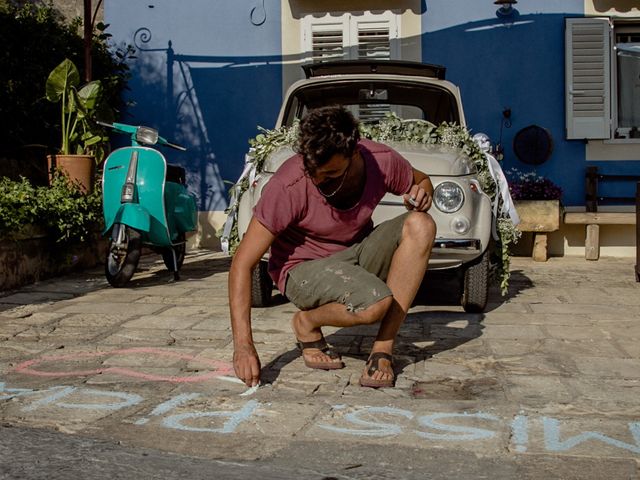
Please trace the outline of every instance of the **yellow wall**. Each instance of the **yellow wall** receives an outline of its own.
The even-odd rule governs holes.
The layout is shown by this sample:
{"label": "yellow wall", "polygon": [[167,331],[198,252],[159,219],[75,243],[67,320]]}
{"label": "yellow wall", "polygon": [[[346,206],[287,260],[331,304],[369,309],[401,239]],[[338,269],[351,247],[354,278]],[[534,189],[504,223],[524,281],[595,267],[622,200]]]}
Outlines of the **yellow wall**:
{"label": "yellow wall", "polygon": [[[374,12],[390,10],[401,15],[400,22],[400,58],[404,60],[421,61],[421,47],[420,43],[421,27],[421,0],[370,0],[366,2],[355,0],[324,0],[320,3],[316,0],[281,0],[282,28],[282,53],[284,61],[283,68],[283,95],[292,83],[304,77],[300,66],[303,58],[301,25],[303,16],[310,14],[323,14],[329,12],[350,12],[357,14],[366,11]],[[393,8],[388,7],[393,4]]]}

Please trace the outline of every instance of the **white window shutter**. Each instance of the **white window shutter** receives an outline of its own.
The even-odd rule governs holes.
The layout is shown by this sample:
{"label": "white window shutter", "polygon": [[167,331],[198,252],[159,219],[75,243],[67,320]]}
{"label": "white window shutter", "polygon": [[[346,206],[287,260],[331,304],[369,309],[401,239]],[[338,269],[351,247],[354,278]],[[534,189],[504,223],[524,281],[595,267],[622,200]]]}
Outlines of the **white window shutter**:
{"label": "white window shutter", "polygon": [[567,139],[607,139],[611,137],[611,75],[612,29],[608,19],[600,18],[573,18],[566,20],[565,46],[566,50],[565,70],[566,74],[565,84],[566,118]]}
{"label": "white window shutter", "polygon": [[306,15],[303,20],[303,50],[306,54],[306,60],[315,62],[345,59],[399,59],[399,24],[398,15],[387,11],[380,13],[367,12],[357,15],[346,12],[332,12],[320,17]]}
{"label": "white window shutter", "polygon": [[348,39],[346,18],[332,18],[328,16],[321,18],[316,18],[312,16],[305,17],[303,48],[307,55],[306,60],[310,62],[318,62],[334,60],[340,60],[346,58],[346,43]]}
{"label": "white window shutter", "polygon": [[390,12],[385,12],[380,14],[359,16],[352,16],[350,32],[350,45],[357,47],[353,50],[352,59],[396,59],[399,57],[397,49],[399,36],[397,15]]}
{"label": "white window shutter", "polygon": [[360,59],[390,59],[390,35],[388,22],[364,22],[357,25],[357,57]]}

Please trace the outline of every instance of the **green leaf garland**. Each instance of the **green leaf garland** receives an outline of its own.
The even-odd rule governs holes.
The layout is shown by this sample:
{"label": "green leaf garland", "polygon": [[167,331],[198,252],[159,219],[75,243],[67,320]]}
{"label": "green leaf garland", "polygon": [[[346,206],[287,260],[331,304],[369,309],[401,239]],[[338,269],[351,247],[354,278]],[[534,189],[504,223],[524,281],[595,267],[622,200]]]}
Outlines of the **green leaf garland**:
{"label": "green leaf garland", "polygon": [[[405,142],[435,145],[443,145],[460,150],[474,162],[478,170],[478,180],[483,191],[490,197],[492,202],[501,202],[497,212],[501,212],[502,201],[497,192],[497,185],[489,171],[487,157],[474,140],[466,128],[456,124],[445,122],[439,125],[420,120],[402,120],[394,114],[388,114],[386,118],[375,124],[360,124],[361,136],[381,143],[390,142]],[[249,141],[251,148],[247,161],[256,174],[263,172],[264,164],[271,154],[283,147],[294,147],[298,137],[298,122],[292,126],[269,130],[259,127],[260,134]],[[492,252],[493,278],[498,281],[503,296],[507,292],[510,273],[509,269],[510,261],[509,247],[518,241],[520,233],[506,214],[500,213],[496,220],[498,236],[498,240],[492,243]],[[245,176],[231,188],[231,203],[226,213],[232,216],[233,225],[228,236],[229,250],[233,255],[239,243],[237,220],[238,202],[242,195],[249,187],[249,177]]]}

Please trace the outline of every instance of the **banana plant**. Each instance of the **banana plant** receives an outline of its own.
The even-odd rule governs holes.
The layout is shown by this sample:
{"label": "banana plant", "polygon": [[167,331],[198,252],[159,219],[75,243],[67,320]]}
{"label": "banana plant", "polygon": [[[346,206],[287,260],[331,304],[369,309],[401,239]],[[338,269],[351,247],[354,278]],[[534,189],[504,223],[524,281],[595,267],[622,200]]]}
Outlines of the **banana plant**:
{"label": "banana plant", "polygon": [[65,59],[51,71],[46,82],[46,98],[52,102],[61,104],[61,143],[60,154],[66,155],[79,154],[97,155],[96,161],[101,161],[102,146],[109,140],[104,131],[95,121],[101,105],[103,87],[99,80],[92,81],[80,87],[80,74],[74,63],[70,59]]}

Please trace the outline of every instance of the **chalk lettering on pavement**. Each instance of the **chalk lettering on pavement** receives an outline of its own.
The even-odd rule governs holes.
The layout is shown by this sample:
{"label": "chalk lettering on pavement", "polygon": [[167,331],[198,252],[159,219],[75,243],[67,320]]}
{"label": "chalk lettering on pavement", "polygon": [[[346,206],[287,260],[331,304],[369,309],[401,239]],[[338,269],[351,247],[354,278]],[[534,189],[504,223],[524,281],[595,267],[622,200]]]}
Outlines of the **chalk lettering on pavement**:
{"label": "chalk lettering on pavement", "polygon": [[[54,391],[49,395],[30,404],[22,408],[22,411],[33,411],[45,406],[52,406],[70,409],[99,410],[109,410],[113,411],[135,405],[141,402],[143,398],[136,394],[121,392],[114,392],[83,388],[73,387],[55,387],[57,391]],[[115,402],[99,403],[95,402],[87,403],[72,403],[59,401],[62,399],[77,393],[84,396],[118,399],[119,401]]]}
{"label": "chalk lettering on pavement", "polygon": [[[13,368],[10,372],[40,377],[61,378],[90,376],[107,373],[116,374],[151,381],[179,383],[189,383],[202,382],[233,373],[233,366],[229,363],[211,359],[201,358],[191,355],[153,348],[130,348],[99,352],[81,352],[72,354],[55,356],[45,356],[23,362]],[[56,371],[41,370],[35,367],[58,362],[80,361],[107,356],[112,357],[123,355],[135,355],[137,354],[154,356],[199,363],[211,370],[202,374],[179,376],[159,375],[122,367],[100,367],[95,369],[70,371],[66,370]]]}
{"label": "chalk lettering on pavement", "polygon": [[[633,441],[623,441],[596,431],[581,431],[573,435],[562,434],[562,429],[570,429],[571,419],[559,419],[548,417],[532,418],[521,412],[508,421],[484,412],[458,413],[434,412],[429,414],[417,415],[409,410],[391,407],[364,406],[355,408],[342,404],[332,407],[333,417],[330,423],[326,421],[315,425],[325,430],[346,435],[365,437],[381,437],[411,434],[436,443],[453,442],[476,442],[494,439],[501,430],[510,428],[510,444],[516,453],[527,452],[530,446],[542,442],[542,448],[549,452],[574,452],[586,443],[598,442],[636,455],[640,455],[640,422],[627,422],[624,435],[631,435]],[[38,414],[44,407],[83,410],[116,411],[142,403],[145,399],[139,394],[100,389],[59,385],[42,389],[12,388],[0,380],[0,405],[10,400],[16,402],[20,411]],[[228,409],[213,411],[200,411],[197,404],[187,405],[190,401],[200,398],[202,393],[181,393],[157,405],[147,415],[133,423],[140,426],[144,425],[153,417],[159,418],[161,427],[189,432],[206,432],[216,434],[226,434],[236,432],[239,426],[253,417],[261,404],[255,399],[239,405],[231,403]],[[534,421],[541,427],[537,437],[531,438],[530,429]],[[180,406],[182,411],[176,414],[169,414]],[[489,423],[491,427],[481,428],[483,423]]]}
{"label": "chalk lettering on pavement", "polygon": [[437,433],[425,431],[413,431],[420,437],[431,440],[444,441],[470,441],[487,439],[495,436],[497,432],[490,430],[468,426],[464,426],[442,423],[439,421],[445,419],[456,419],[460,418],[467,419],[480,419],[494,421],[499,421],[499,418],[493,415],[480,412],[475,413],[438,413],[417,417],[418,424],[424,427],[444,433]]}
{"label": "chalk lettering on pavement", "polygon": [[[256,400],[249,400],[240,410],[234,411],[216,411],[204,412],[184,413],[170,416],[163,419],[163,425],[169,428],[193,432],[230,433],[235,432],[236,428],[243,422],[249,419],[259,405]],[[209,417],[228,417],[228,419],[220,428],[204,427],[197,427],[184,424],[186,420],[206,418]]]}
{"label": "chalk lettering on pavement", "polygon": [[563,441],[560,440],[560,421],[553,418],[543,417],[542,420],[544,428],[545,445],[547,450],[555,452],[566,451],[571,450],[587,440],[597,440],[612,446],[630,451],[634,453],[640,454],[640,422],[628,422],[629,429],[635,441],[635,445],[630,444],[607,436],[599,432],[589,431],[570,437]]}
{"label": "chalk lettering on pavement", "polygon": [[511,441],[513,445],[516,452],[523,453],[527,451],[527,445],[529,441],[528,424],[528,417],[524,415],[515,415],[511,423],[512,437]]}
{"label": "chalk lettering on pavement", "polygon": [[[365,407],[353,412],[345,413],[344,419],[358,426],[366,427],[366,429],[355,429],[335,426],[327,424],[320,424],[319,427],[331,431],[353,435],[368,436],[390,436],[402,433],[402,427],[399,425],[377,421],[366,420],[361,416],[371,416],[378,413],[390,416],[400,416],[408,419],[412,419],[414,415],[412,412],[405,410],[389,407]],[[335,406],[333,410],[340,410],[343,406]]]}
{"label": "chalk lettering on pavement", "polygon": [[[189,393],[185,394],[180,394],[165,402],[157,406],[150,414],[150,416],[158,416],[163,415],[167,413],[177,407],[190,400],[200,397],[201,395],[197,393]],[[137,425],[141,425],[145,424],[150,420],[147,418],[141,418],[134,423]]]}

